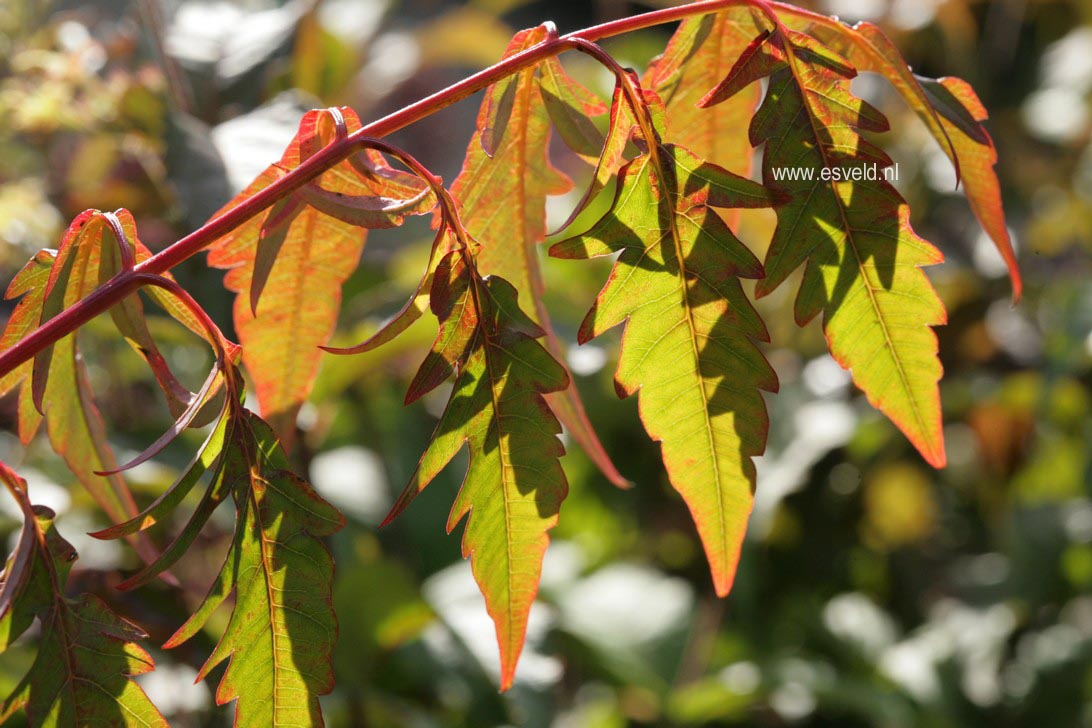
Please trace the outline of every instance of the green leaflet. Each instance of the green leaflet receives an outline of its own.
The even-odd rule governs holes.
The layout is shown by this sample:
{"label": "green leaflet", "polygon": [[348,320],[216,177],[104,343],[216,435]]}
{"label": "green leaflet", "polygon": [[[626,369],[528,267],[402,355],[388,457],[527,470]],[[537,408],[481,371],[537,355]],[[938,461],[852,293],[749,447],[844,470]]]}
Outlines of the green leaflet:
{"label": "green leaflet", "polygon": [[[872,404],[889,416],[933,466],[945,464],[938,384],[941,373],[936,336],[930,327],[946,322],[945,310],[920,267],[941,262],[942,255],[910,229],[908,207],[893,187],[881,178],[874,181],[823,181],[823,168],[841,171],[892,164],[886,154],[860,136],[862,131],[886,131],[888,123],[881,113],[850,93],[849,81],[856,73],[846,60],[801,32],[778,30],[758,36],[723,82],[708,94],[703,104],[718,103],[762,77],[769,76],[769,90],[750,127],[751,144],[766,142],[762,174],[766,187],[790,200],[777,208],[778,224],[765,262],[766,276],[756,287],[757,296],[773,291],[800,263],[807,263],[795,307],[796,320],[802,325],[822,311],[824,329],[832,356],[847,370]],[[775,170],[813,169],[813,179],[792,181],[775,178]]]}
{"label": "green leaflet", "polygon": [[612,101],[609,112],[608,129],[590,181],[587,189],[566,220],[551,236],[560,236],[566,234],[570,226],[588,209],[599,196],[608,194],[607,187],[613,183],[620,168],[625,161],[624,154],[633,133],[635,122],[631,108],[625,101],[623,84],[618,80],[612,94]]}
{"label": "green leaflet", "polygon": [[[112,539],[142,531],[164,520],[185,498],[207,471],[217,472],[233,419],[226,412],[222,413],[206,439],[186,469],[173,484],[150,505],[135,517],[125,522],[92,534],[95,538]],[[159,564],[163,559],[162,555],[154,563]]]}
{"label": "green leaflet", "polygon": [[[768,420],[760,389],[776,391],[777,379],[753,340],[767,338],[766,328],[744,295],[739,278],[760,278],[763,269],[711,207],[765,207],[771,203],[761,186],[702,161],[683,148],[646,139],[649,151],[623,167],[614,208],[587,233],[555,244],[549,253],[561,258],[582,258],[621,253],[608,280],[580,329],[581,344],[627,320],[615,382],[620,397],[639,392],[640,415],[651,438],[662,443],[663,459],[672,483],[688,503],[704,545],[718,595],[729,593],[752,501],[755,473],[752,457],[764,451]],[[654,120],[659,101],[646,92]]]}
{"label": "green leaflet", "polygon": [[184,527],[155,560],[140,571],[117,585],[118,590],[127,590],[143,585],[171,567],[184,555],[214,511],[231,494],[225,484],[226,468],[222,467],[225,447],[234,433],[236,419],[225,411],[189,466],[167,490],[142,512],[128,521],[92,534],[96,538],[106,539],[117,538],[144,530],[164,520],[185,498],[206,472],[212,471],[211,482]]}
{"label": "green leaflet", "polygon": [[153,659],[135,642],[148,637],[142,630],[112,613],[97,597],[85,594],[75,600],[64,597],[64,589],[76,552],[55,530],[50,509],[30,506],[24,482],[0,462],[0,476],[24,513],[23,531],[15,552],[9,558],[0,590],[0,653],[38,617],[42,626],[37,655],[31,669],[0,708],[0,724],[6,723],[23,711],[30,726],[168,726],[166,722],[131,677],[154,670]]}
{"label": "green leaflet", "polygon": [[[33,331],[38,326],[50,269],[55,259],[55,251],[40,249],[15,276],[6,290],[5,298],[19,300],[9,318],[0,340],[0,349],[5,350],[13,346]],[[33,367],[33,359],[15,368],[0,380],[0,394],[5,394],[19,385],[18,419],[18,433],[21,441],[26,444],[32,440],[41,424],[42,417],[34,405],[31,386],[19,386],[30,377]]]}
{"label": "green leaflet", "polygon": [[[0,383],[0,392],[20,385],[19,422],[20,437],[27,443],[35,434],[44,414],[47,434],[55,451],[63,457],[67,465],[112,520],[126,520],[137,511],[126,485],[118,475],[101,476],[96,473],[115,470],[117,464],[105,437],[105,428],[88,383],[84,366],[78,355],[77,336],[72,333],[40,352],[32,361],[16,369]],[[71,223],[57,252],[40,251],[10,284],[6,297],[23,296],[7,324],[0,346],[10,346],[65,309],[80,301],[120,269],[119,244],[129,247],[135,259],[148,254],[137,239],[133,218],[125,209],[109,214],[87,209]],[[192,395],[175,380],[147,331],[140,299],[133,294],[110,310],[117,329],[149,363],[175,411]],[[139,536],[132,544],[147,562],[155,556],[147,539]]]}
{"label": "green leaflet", "polygon": [[98,538],[119,538],[164,522],[207,473],[209,483],[185,525],[158,558],[117,586],[124,591],[148,582],[181,559],[219,505],[230,497],[236,508],[235,535],[224,564],[201,606],[164,645],[169,648],[182,644],[200,630],[221,604],[235,595],[229,624],[200,672],[202,677],[226,659],[231,658],[216,695],[219,705],[237,699],[235,726],[287,726],[323,724],[318,698],[334,687],[330,659],[338,628],[332,606],[333,561],[321,539],[339,530],[344,522],[341,514],[291,471],[284,451],[269,425],[244,407],[241,374],[229,361],[220,373],[226,394],[219,419],[190,464],[174,484],[135,518],[94,534]]}
{"label": "green leaflet", "polygon": [[[171,648],[185,642],[204,626],[209,617],[234,592],[235,601],[227,628],[200,673],[202,677],[226,659],[231,659],[216,694],[218,705],[237,699],[235,726],[278,726],[323,725],[318,697],[333,688],[330,656],[338,629],[331,601],[333,562],[321,538],[336,532],[343,524],[342,516],[307,484],[288,470],[288,463],[272,430],[254,414],[234,406],[229,414],[228,443],[208,495],[214,502],[231,495],[236,507],[236,533],[226,559],[203,604],[164,646]],[[201,528],[191,521],[186,530]]]}
{"label": "green leaflet", "polygon": [[556,131],[570,149],[586,157],[597,157],[604,143],[604,138],[590,118],[605,114],[606,108],[595,95],[572,79],[564,70],[559,60],[555,57],[544,60],[539,67],[539,89],[545,108]]}
{"label": "green leaflet", "polygon": [[143,631],[112,613],[102,601],[90,594],[85,594],[76,600],[66,600],[42,618],[43,630],[37,658],[29,673],[0,710],[0,724],[20,709],[25,711],[32,726],[116,725],[123,726],[168,726],[167,722],[154,707],[138,685],[128,678],[153,670],[152,658],[134,642],[148,637]]}
{"label": "green leaflet", "polygon": [[[122,209],[111,213],[88,210],[80,214],[69,227],[51,265],[40,308],[40,323],[44,323],[109,280],[122,269],[121,247],[127,249],[132,261],[151,255],[138,240],[135,222],[130,212]],[[191,395],[174,377],[148,331],[140,298],[132,294],[110,309],[110,314],[118,330],[136,352],[147,361],[166,395],[170,408],[176,415],[184,409]],[[48,347],[35,357],[32,380],[32,391],[36,407],[41,411],[54,348]]]}
{"label": "green leaflet", "polygon": [[787,19],[799,30],[803,30],[843,56],[858,70],[878,73],[887,79],[914,111],[952,162],[972,210],[1007,265],[1012,283],[1014,303],[1019,300],[1022,290],[1021,276],[1006,224],[998,180],[994,171],[997,155],[991,137],[982,123],[988,115],[973,89],[963,80],[951,76],[936,80],[914,75],[897,48],[878,26],[864,21],[850,26],[819,17],[801,16]]}
{"label": "green leaflet", "polygon": [[[471,140],[463,166],[450,191],[458,199],[468,233],[482,245],[475,258],[482,275],[498,275],[515,285],[524,307],[545,332],[545,346],[556,359],[563,360],[564,347],[552,327],[543,297],[544,287],[538,249],[546,237],[546,197],[568,191],[572,182],[549,162],[550,121],[574,150],[585,155],[598,153],[603,141],[589,117],[603,113],[602,104],[589,92],[570,78],[556,58],[550,58],[488,89],[477,120],[477,132]],[[574,382],[563,391],[546,397],[547,402],[578,444],[611,482],[624,488],[629,482],[617,471],[592,428]],[[506,57],[545,41],[549,32],[544,25],[519,32],[508,46]]]}
{"label": "green leaflet", "polygon": [[544,331],[518,308],[516,289],[498,276],[481,279],[461,246],[443,256],[432,280],[431,307],[441,324],[437,339],[410,389],[408,400],[420,396],[455,372],[456,376],[448,404],[419,466],[385,522],[392,520],[428,485],[466,443],[471,453],[467,474],[447,521],[449,533],[469,513],[462,544],[463,556],[470,556],[473,574],[485,597],[487,609],[495,624],[501,659],[501,689],[509,688],[525,637],[528,615],[537,590],[549,529],[556,525],[559,507],[567,492],[567,483],[558,459],[565,451],[557,436],[562,428],[542,397],[546,393],[564,390],[570,383],[566,372],[537,340]]}

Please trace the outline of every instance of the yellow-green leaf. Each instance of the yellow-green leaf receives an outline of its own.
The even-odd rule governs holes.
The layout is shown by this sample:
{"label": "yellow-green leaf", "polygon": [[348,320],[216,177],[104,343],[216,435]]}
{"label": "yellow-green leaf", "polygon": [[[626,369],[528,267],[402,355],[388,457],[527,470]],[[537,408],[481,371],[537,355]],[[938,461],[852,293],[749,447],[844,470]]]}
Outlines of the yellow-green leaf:
{"label": "yellow-green leaf", "polygon": [[154,670],[153,659],[136,642],[148,637],[141,629],[113,614],[101,600],[87,593],[71,600],[63,594],[76,551],[54,530],[52,513],[48,508],[31,506],[24,481],[0,462],[0,475],[24,516],[21,538],[5,569],[5,579],[0,587],[0,653],[38,617],[41,624],[37,656],[28,673],[0,707],[0,724],[6,723],[21,712],[30,726],[114,726],[167,727],[167,722],[131,677]]}
{"label": "yellow-green leaf", "polygon": [[[344,518],[306,483],[288,470],[288,462],[271,428],[255,415],[234,405],[224,416],[232,418],[227,428],[225,451],[205,497],[215,501],[231,496],[236,508],[235,534],[225,562],[203,603],[164,646],[174,648],[197,633],[221,604],[234,594],[230,622],[199,674],[204,676],[223,661],[231,659],[215,696],[220,705],[237,699],[235,725],[239,727],[323,725],[318,697],[333,689],[333,677],[330,659],[338,627],[332,606],[333,561],[321,539],[342,527]],[[205,520],[213,509],[199,510]],[[192,519],[186,530],[200,528]]]}
{"label": "yellow-green leaf", "polygon": [[[76,334],[70,334],[42,350],[32,361],[13,370],[0,384],[4,390],[21,385],[19,411],[20,436],[27,442],[35,434],[43,415],[51,445],[112,520],[127,520],[138,512],[124,480],[118,475],[101,476],[96,473],[115,470],[117,465],[106,438],[103,420],[95,403],[78,350]],[[78,216],[69,227],[56,254],[41,250],[14,280],[6,293],[9,298],[23,296],[8,322],[1,344],[10,346],[65,309],[79,302],[120,269],[119,245],[129,246],[134,258],[146,252],[136,239],[135,222],[125,209],[108,214],[89,209]],[[110,311],[120,331],[149,362],[170,400],[180,405],[189,393],[174,379],[146,329],[141,303],[134,293]],[[155,556],[146,537],[134,537],[133,545],[147,562]],[[119,241],[116,229],[123,231]],[[119,224],[115,230],[110,219]]]}
{"label": "yellow-green leaf", "polygon": [[[563,346],[552,328],[543,299],[544,287],[537,250],[546,237],[546,197],[567,191],[572,183],[548,161],[550,115],[563,126],[564,136],[584,154],[595,142],[595,132],[575,120],[577,113],[598,111],[592,95],[569,78],[555,58],[543,63],[540,76],[530,67],[488,90],[478,118],[478,129],[469,146],[463,167],[450,192],[458,200],[469,234],[482,245],[476,261],[482,275],[498,275],[514,284],[523,307],[545,331],[547,349],[556,359],[563,359]],[[610,481],[621,486],[626,485],[596,436],[574,383],[561,392],[547,394],[547,402],[575,439]],[[545,25],[517,33],[505,55],[515,54],[546,39]]]}
{"label": "yellow-green leaf", "polygon": [[807,32],[843,56],[859,71],[878,73],[888,80],[922,121],[953,164],[973,212],[1005,261],[1012,283],[1014,301],[1018,301],[1022,292],[1022,282],[1015,254],[1006,225],[999,184],[994,168],[998,158],[992,140],[983,123],[988,115],[973,89],[963,80],[951,77],[936,80],[915,75],[894,44],[878,26],[864,21],[851,26],[825,18],[808,15],[792,16],[786,18],[796,28]]}
{"label": "yellow-green leaf", "polygon": [[537,340],[544,331],[518,308],[516,289],[496,275],[483,280],[460,247],[442,257],[432,285],[431,306],[442,324],[435,343],[411,389],[411,396],[423,393],[458,371],[448,404],[420,464],[385,522],[395,517],[428,485],[466,443],[470,451],[469,469],[448,520],[449,532],[467,516],[462,545],[495,626],[500,652],[502,690],[510,687],[526,633],[529,610],[537,592],[543,556],[548,543],[547,531],[556,524],[560,505],[568,489],[558,458],[565,452],[559,439],[560,425],[542,395],[563,390],[570,383],[566,372]]}
{"label": "yellow-green leaf", "polygon": [[932,326],[945,323],[946,311],[920,267],[941,262],[941,253],[911,230],[907,204],[882,174],[892,163],[885,153],[862,137],[861,131],[886,131],[888,123],[880,112],[851,94],[848,81],[857,74],[848,61],[802,32],[778,30],[760,34],[721,84],[707,95],[706,103],[716,103],[763,77],[769,78],[766,96],[750,126],[751,142],[756,145],[765,142],[762,177],[767,188],[788,201],[777,206],[778,224],[765,261],[766,276],[755,289],[760,297],[772,291],[803,263],[807,263],[795,307],[796,320],[802,325],[821,312],[831,354],[851,375],[873,405],[883,412],[903,431],[928,462],[940,467],[945,462],[938,383],[942,372]]}
{"label": "yellow-green leaf", "polygon": [[[776,391],[778,380],[754,342],[767,339],[765,326],[745,296],[739,279],[761,277],[761,265],[714,211],[713,207],[765,207],[771,203],[761,186],[701,160],[683,148],[645,138],[648,151],[622,168],[614,207],[590,231],[552,246],[551,255],[568,259],[620,254],[609,278],[579,331],[581,343],[627,321],[615,381],[620,397],[639,393],[639,411],[648,434],[662,445],[662,457],[672,484],[686,500],[704,545],[718,595],[729,593],[753,500],[755,472],[752,458],[764,451],[769,420],[760,390]],[[654,106],[656,97],[645,94]]]}

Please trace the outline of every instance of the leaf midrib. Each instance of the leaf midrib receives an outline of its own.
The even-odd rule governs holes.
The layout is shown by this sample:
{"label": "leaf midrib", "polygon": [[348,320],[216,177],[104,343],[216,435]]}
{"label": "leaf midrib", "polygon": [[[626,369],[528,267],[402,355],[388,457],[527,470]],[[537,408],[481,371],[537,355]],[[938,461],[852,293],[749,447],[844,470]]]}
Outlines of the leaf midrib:
{"label": "leaf midrib", "polygon": [[[923,420],[915,397],[901,360],[890,334],[886,320],[881,310],[871,281],[866,270],[854,238],[855,229],[850,226],[843,201],[838,192],[835,181],[830,181],[830,188],[842,221],[846,237],[847,246],[853,253],[863,285],[868,293],[869,300],[884,337],[885,345],[893,360],[905,395],[910,403],[914,419],[921,433],[927,433],[928,429]],[[826,165],[830,164],[830,159],[823,144],[811,106],[807,88],[803,83],[796,67],[798,60],[791,42],[786,37],[784,43],[789,67],[803,102],[816,144],[816,149]]]}
{"label": "leaf midrib", "polygon": [[[506,653],[511,646],[513,637],[512,633],[514,608],[512,597],[513,568],[512,537],[512,526],[510,508],[508,469],[506,464],[508,460],[508,444],[503,436],[500,400],[497,394],[497,378],[491,355],[494,345],[490,340],[487,328],[482,322],[482,311],[481,300],[483,292],[479,290],[479,279],[472,266],[469,272],[472,276],[471,288],[474,304],[478,311],[479,329],[482,336],[483,356],[489,381],[489,388],[494,416],[491,420],[490,428],[496,426],[498,455],[501,461],[500,471],[505,521],[506,585],[506,614],[505,625],[507,638],[503,646]],[[506,658],[502,663],[502,671],[506,665]],[[485,435],[488,439],[488,427]]]}
{"label": "leaf midrib", "polygon": [[[267,552],[269,546],[265,534],[265,526],[255,490],[254,481],[260,478],[254,470],[257,458],[262,454],[256,450],[251,450],[250,439],[245,438],[242,445],[246,453],[249,472],[250,487],[248,488],[247,501],[253,512],[258,531],[261,557],[268,605],[268,619],[271,643],[271,661],[273,666],[272,685],[272,710],[275,724],[280,705],[277,676],[281,670],[276,625],[274,614],[274,596],[272,584],[273,569],[271,557]],[[241,526],[245,527],[245,517]]]}
{"label": "leaf midrib", "polygon": [[[726,571],[726,551],[724,540],[728,531],[724,510],[721,474],[716,454],[717,449],[709,412],[709,402],[701,372],[700,348],[697,341],[696,326],[691,308],[687,283],[684,251],[677,226],[675,200],[676,190],[668,188],[664,165],[661,155],[662,149],[658,140],[649,144],[650,161],[658,168],[658,184],[669,215],[669,228],[676,257],[682,305],[686,319],[693,360],[696,366],[695,375],[703,406],[701,410],[710,453],[717,505],[717,517],[719,528],[718,568],[714,572],[718,578],[724,578]],[[663,245],[662,237],[658,244]],[[674,181],[674,174],[669,177]]]}
{"label": "leaf midrib", "polygon": [[[509,488],[510,484],[507,464],[510,460],[507,443],[503,433],[500,401],[497,395],[497,380],[492,353],[494,346],[489,340],[488,331],[483,328],[485,362],[490,382],[490,392],[498,435],[498,454],[501,460],[501,480],[505,521],[506,573],[506,617],[505,621],[506,637],[504,648],[507,653],[514,641],[513,633],[515,608],[512,587],[514,580],[512,542],[512,520]],[[537,89],[529,75],[534,71],[525,71],[519,76],[517,89],[522,117],[515,126],[516,137],[508,145],[514,149],[518,162],[518,169],[527,170],[527,140],[530,112],[530,95]],[[520,211],[519,219],[523,220],[521,246],[525,259],[524,269],[533,289],[542,288],[535,283],[540,279],[534,255],[535,251],[529,239],[528,221],[527,217],[529,176],[524,173],[519,184],[516,205]],[[472,288],[481,321],[481,293],[475,276]],[[535,305],[541,323],[545,323],[545,314],[540,295],[534,295]],[[493,165],[490,176],[499,169],[501,165]],[[500,205],[490,219],[499,214]],[[514,120],[508,119],[510,128]],[[536,289],[532,293],[541,294]]]}

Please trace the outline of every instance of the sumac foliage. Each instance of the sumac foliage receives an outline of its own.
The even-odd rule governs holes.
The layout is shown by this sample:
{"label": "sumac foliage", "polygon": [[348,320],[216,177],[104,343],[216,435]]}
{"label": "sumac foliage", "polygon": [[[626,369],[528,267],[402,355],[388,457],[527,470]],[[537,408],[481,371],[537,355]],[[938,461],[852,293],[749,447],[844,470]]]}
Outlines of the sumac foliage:
{"label": "sumac foliage", "polygon": [[[922,268],[941,262],[941,252],[914,232],[907,203],[890,183],[865,172],[893,164],[873,135],[889,128],[884,115],[854,94],[850,82],[862,70],[882,75],[915,111],[955,167],[974,213],[1009,265],[1016,300],[1021,284],[1004,222],[985,111],[966,82],[918,78],[876,26],[841,22],[776,2],[711,0],[632,17],[561,37],[550,24],[519,32],[498,64],[416,105],[367,126],[348,107],[309,111],[287,150],[205,226],[153,257],[140,241],[132,214],[87,210],[73,222],[57,250],[40,251],[9,284],[6,297],[18,300],[0,342],[0,391],[17,396],[19,436],[27,443],[40,430],[115,525],[92,535],[129,541],[146,565],[118,586],[129,590],[170,574],[221,502],[235,507],[234,539],[204,601],[163,647],[176,647],[212,624],[222,631],[201,675],[225,662],[216,701],[235,702],[235,723],[242,726],[322,724],[319,697],[332,689],[331,654],[338,632],[330,595],[334,564],[323,540],[342,526],[342,516],[289,467],[297,414],[308,399],[322,357],[355,355],[387,344],[420,318],[434,318],[439,331],[409,387],[407,405],[448,382],[447,404],[419,464],[387,519],[395,518],[465,447],[470,459],[447,528],[464,523],[462,545],[496,628],[503,690],[512,684],[548,542],[567,495],[562,428],[613,484],[640,487],[648,475],[617,469],[591,427],[545,304],[540,254],[573,261],[612,255],[614,265],[597,296],[590,290],[578,344],[624,325],[614,382],[619,397],[636,396],[647,436],[660,443],[666,476],[688,506],[708,559],[716,594],[729,594],[756,487],[754,458],[764,452],[769,422],[765,403],[779,385],[762,351],[769,330],[749,298],[771,293],[802,268],[794,304],[798,325],[819,317],[832,356],[932,466],[945,465],[938,383],[942,374],[933,327],[945,323],[945,310]],[[3,465],[0,475],[25,521],[0,583],[0,650],[39,619],[38,659],[0,711],[0,722],[22,711],[32,725],[164,725],[164,720],[131,677],[153,669],[142,632],[95,598],[65,596],[65,581],[75,554],[16,474]],[[133,461],[118,466],[91,390],[76,332],[94,316],[107,311],[116,330],[146,360],[176,420],[174,426]],[[430,215],[436,236],[417,291],[373,337],[351,348],[330,349],[343,285],[359,263],[368,230],[395,227],[413,215]],[[462,170],[450,186],[382,136],[481,89],[486,92]],[[154,304],[208,343],[216,363],[196,393],[179,384],[146,323],[145,305]],[[186,428],[207,428],[207,438],[179,479],[141,511],[128,490],[123,472],[155,456]],[[232,292],[238,344],[229,341],[168,269],[203,249]],[[592,41],[643,27],[681,20],[664,54],[641,76],[623,67]],[[593,170],[579,203],[547,248],[546,201],[574,184],[550,163],[549,144],[554,135]],[[602,99],[569,77],[557,56],[566,50],[588,54],[614,78],[614,94]],[[737,236],[742,208],[770,208],[778,221],[770,244]],[[190,494],[200,494],[180,531],[163,533]],[[245,408],[244,370],[262,415]],[[222,606],[227,621],[208,621]]]}

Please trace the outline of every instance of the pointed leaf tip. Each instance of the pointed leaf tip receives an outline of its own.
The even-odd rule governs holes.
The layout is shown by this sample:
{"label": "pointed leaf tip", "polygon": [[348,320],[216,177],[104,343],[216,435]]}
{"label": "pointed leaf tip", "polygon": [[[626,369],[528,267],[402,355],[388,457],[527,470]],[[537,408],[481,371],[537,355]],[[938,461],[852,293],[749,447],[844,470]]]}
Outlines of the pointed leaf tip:
{"label": "pointed leaf tip", "polygon": [[[698,528],[718,593],[724,593],[730,585],[751,506],[755,472],[752,458],[764,451],[768,420],[761,390],[776,389],[776,377],[755,343],[765,335],[765,327],[743,292],[740,275],[759,275],[762,267],[709,204],[712,200],[725,207],[766,206],[769,199],[751,183],[705,163],[683,148],[658,142],[622,169],[613,209],[586,233],[553,246],[567,258],[587,258],[619,252],[615,266],[578,332],[578,341],[585,342],[624,322],[622,349],[613,382],[620,398],[638,394],[641,419],[650,436],[660,444],[671,485],[683,495]],[[733,386],[721,387],[719,381],[731,375]]]}
{"label": "pointed leaf tip", "polygon": [[[200,607],[164,645],[170,649],[193,637],[224,602],[234,593],[231,617],[216,647],[199,672],[203,677],[223,661],[229,661],[217,690],[218,703],[236,701],[236,721],[241,725],[322,725],[319,697],[333,689],[331,655],[338,628],[332,605],[333,561],[321,539],[341,529],[344,518],[306,483],[287,470],[287,458],[271,428],[257,416],[235,404],[230,412],[229,443],[217,472],[194,516],[203,520],[229,494],[236,506],[235,534],[219,574]],[[193,529],[186,527],[175,542],[191,537]],[[174,554],[170,546],[164,555],[169,561]]]}
{"label": "pointed leaf tip", "polygon": [[755,144],[777,139],[776,145],[767,144],[763,170],[765,185],[788,196],[789,201],[776,208],[778,223],[764,263],[766,275],[755,288],[759,297],[773,290],[804,263],[804,277],[795,302],[794,316],[801,325],[822,313],[823,328],[832,357],[847,371],[871,403],[897,425],[930,463],[943,464],[942,424],[938,383],[943,371],[937,353],[937,338],[932,327],[946,323],[946,310],[921,268],[942,262],[942,254],[912,231],[907,203],[885,179],[866,179],[777,178],[775,170],[791,168],[847,168],[864,163],[890,165],[890,159],[861,136],[863,132],[888,126],[880,113],[852,94],[844,60],[824,58],[814,39],[791,31],[787,43],[787,66],[769,75],[769,90],[750,127]]}

